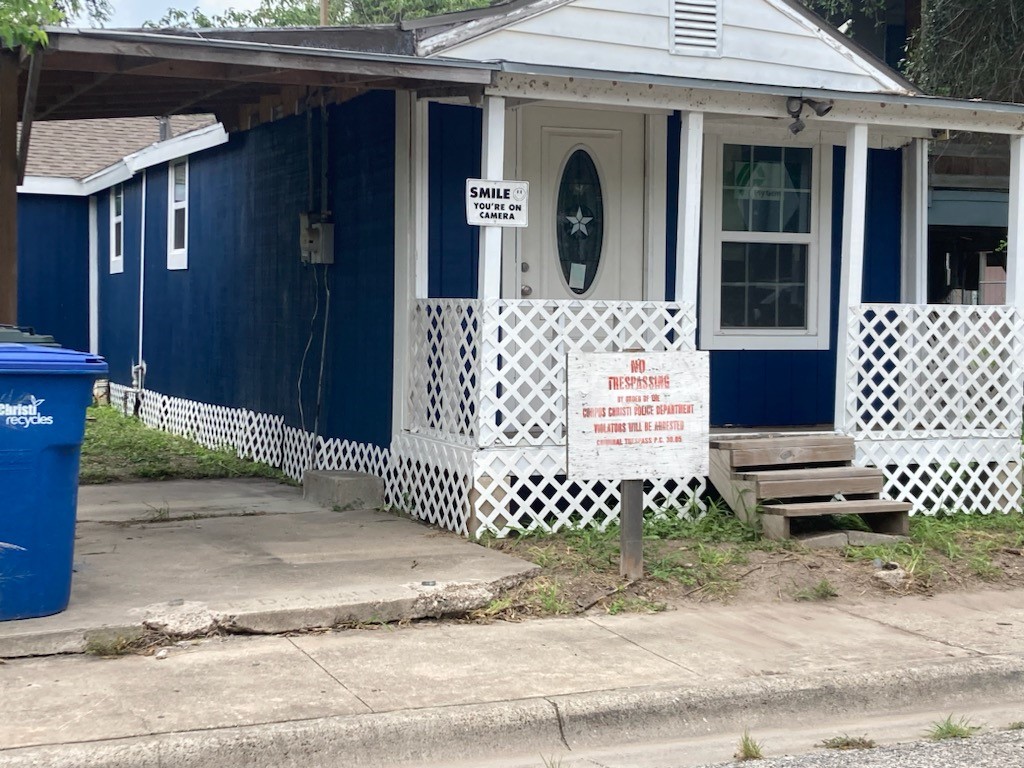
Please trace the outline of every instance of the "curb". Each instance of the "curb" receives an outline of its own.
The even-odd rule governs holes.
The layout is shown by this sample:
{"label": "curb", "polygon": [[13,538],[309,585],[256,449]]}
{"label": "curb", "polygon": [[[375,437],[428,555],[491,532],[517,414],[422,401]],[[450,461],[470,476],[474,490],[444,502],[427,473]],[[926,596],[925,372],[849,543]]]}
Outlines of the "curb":
{"label": "curb", "polygon": [[961,708],[990,701],[994,695],[1004,702],[1024,699],[1024,657],[990,656],[866,673],[841,673],[829,680],[776,676],[699,687],[669,686],[639,687],[500,702],[324,718],[231,728],[160,734],[114,740],[0,750],[0,768],[283,768],[316,765],[340,765],[373,767],[422,765],[433,761],[478,759],[501,754],[545,754],[573,748],[672,740],[786,724],[798,719],[861,715],[919,706]]}
{"label": "curb", "polygon": [[[541,569],[534,568],[487,582],[442,582],[433,587],[420,587],[417,594],[376,601],[215,613],[211,614],[214,634],[271,635],[365,623],[388,623],[417,620],[462,617],[482,608],[506,591],[536,576]],[[0,638],[0,659],[5,659],[84,653],[89,638],[94,636],[138,638],[150,631],[144,622],[136,624],[112,625],[69,630],[31,631]],[[188,639],[196,635],[172,635],[171,639]]]}

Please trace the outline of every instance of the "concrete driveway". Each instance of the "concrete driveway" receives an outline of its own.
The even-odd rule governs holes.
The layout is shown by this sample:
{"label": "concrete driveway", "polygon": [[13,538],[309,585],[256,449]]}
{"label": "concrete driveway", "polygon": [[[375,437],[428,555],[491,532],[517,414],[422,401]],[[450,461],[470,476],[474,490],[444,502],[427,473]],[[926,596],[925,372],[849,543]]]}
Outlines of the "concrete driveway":
{"label": "concrete driveway", "polygon": [[300,489],[264,480],[204,480],[86,486],[80,489],[72,595],[68,611],[50,617],[0,622],[0,657],[81,652],[90,633],[139,635],[145,626],[183,634],[213,631],[275,633],[352,623],[421,618],[486,605],[500,589],[533,573],[534,565],[411,520],[375,510],[329,511],[303,500]]}

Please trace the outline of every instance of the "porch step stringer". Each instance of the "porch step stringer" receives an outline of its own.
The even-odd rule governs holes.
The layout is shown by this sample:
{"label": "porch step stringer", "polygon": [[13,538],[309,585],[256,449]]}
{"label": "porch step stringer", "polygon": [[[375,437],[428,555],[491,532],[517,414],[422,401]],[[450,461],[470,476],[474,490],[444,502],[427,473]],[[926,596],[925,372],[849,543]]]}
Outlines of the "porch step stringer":
{"label": "porch step stringer", "polygon": [[881,468],[852,466],[856,451],[854,438],[828,433],[738,436],[711,440],[709,478],[714,487],[737,516],[748,523],[760,523],[764,535],[772,540],[792,538],[793,519],[834,515],[858,515],[876,533],[908,535],[911,504],[881,498],[885,479]]}

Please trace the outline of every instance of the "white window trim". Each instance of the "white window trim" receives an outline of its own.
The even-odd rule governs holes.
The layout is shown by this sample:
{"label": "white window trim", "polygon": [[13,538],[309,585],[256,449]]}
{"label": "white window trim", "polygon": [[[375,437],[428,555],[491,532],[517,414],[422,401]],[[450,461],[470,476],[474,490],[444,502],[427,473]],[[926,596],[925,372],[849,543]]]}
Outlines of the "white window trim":
{"label": "white window trim", "polygon": [[[830,345],[830,299],[832,244],[832,145],[825,143],[802,140],[798,137],[785,138],[750,132],[710,133],[705,135],[703,209],[702,222],[700,322],[700,348],[710,350],[827,350]],[[729,241],[776,242],[806,242],[808,246],[807,307],[807,329],[721,329],[721,250],[723,234],[721,229],[722,149],[725,143],[777,146],[808,147],[812,148],[812,205],[817,214],[812,213],[812,232],[808,235],[785,233],[728,233]]]}
{"label": "white window trim", "polygon": [[[124,219],[125,205],[124,188],[122,184],[118,184],[110,188],[109,199],[109,274],[120,274],[124,272]],[[121,197],[121,213],[117,215],[115,199],[119,193]],[[116,233],[116,226],[120,222],[120,237]]]}
{"label": "white window trim", "polygon": [[[188,270],[189,214],[189,191],[190,173],[188,157],[171,162],[168,166],[167,231],[167,270]],[[185,169],[185,200],[179,203],[174,202],[174,172],[177,165],[183,165]],[[184,209],[185,214],[184,235],[184,248],[174,249],[174,236],[175,212],[179,209]]]}

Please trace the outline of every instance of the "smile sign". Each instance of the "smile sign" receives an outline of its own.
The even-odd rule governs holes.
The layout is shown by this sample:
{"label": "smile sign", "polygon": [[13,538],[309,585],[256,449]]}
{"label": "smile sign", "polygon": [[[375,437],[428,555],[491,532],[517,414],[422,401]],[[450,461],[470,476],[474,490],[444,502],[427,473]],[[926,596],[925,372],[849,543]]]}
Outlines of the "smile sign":
{"label": "smile sign", "polygon": [[528,227],[528,212],[529,182],[517,181],[497,181],[466,179],[466,201],[467,223],[475,226]]}

